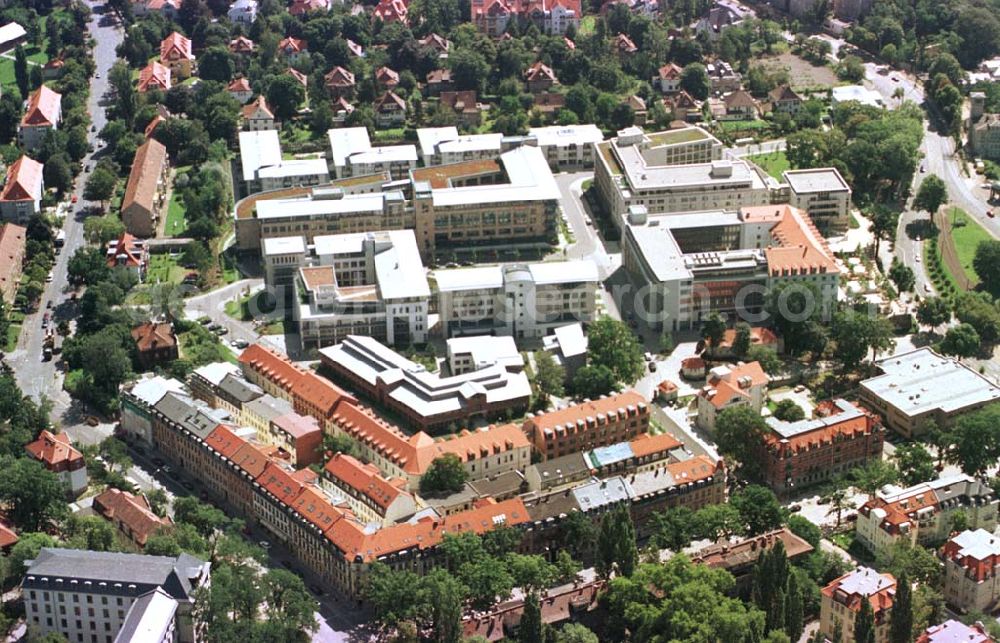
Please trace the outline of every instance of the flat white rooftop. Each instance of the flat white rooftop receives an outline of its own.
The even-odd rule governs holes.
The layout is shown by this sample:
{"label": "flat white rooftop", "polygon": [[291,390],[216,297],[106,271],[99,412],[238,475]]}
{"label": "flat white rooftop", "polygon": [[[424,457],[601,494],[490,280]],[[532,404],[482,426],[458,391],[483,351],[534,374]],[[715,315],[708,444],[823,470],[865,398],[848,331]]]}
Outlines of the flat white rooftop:
{"label": "flat white rooftop", "polygon": [[456,139],[460,136],[455,126],[447,126],[443,127],[417,128],[417,136],[420,149],[422,155],[427,156],[432,155],[435,151],[438,144],[442,142]]}
{"label": "flat white rooftop", "polygon": [[701,188],[707,190],[726,188],[732,189],[741,186],[754,190],[763,190],[766,186],[760,176],[747,162],[739,160],[677,165],[649,165],[635,145],[613,148],[628,179],[630,185],[636,190],[652,190],[664,188]]}
{"label": "flat white rooftop", "polygon": [[557,146],[584,145],[601,142],[605,139],[602,132],[595,124],[580,124],[578,125],[561,126],[557,125],[543,127],[529,128],[529,135],[536,137],[539,146],[544,147]]}
{"label": "flat white rooftop", "polygon": [[800,194],[818,192],[832,192],[851,191],[849,187],[836,168],[822,168],[784,171],[783,177],[793,191]]}
{"label": "flat white rooftop", "polygon": [[884,374],[861,382],[861,386],[908,416],[913,416],[937,409],[947,413],[1000,399],[1000,389],[990,380],[953,359],[939,355],[929,348],[925,347],[916,350],[891,356],[876,362]]}
{"label": "flat white rooftop", "polygon": [[367,129],[363,127],[329,129],[328,135],[331,151],[331,159],[335,167],[346,167],[346,159],[353,154],[371,149],[371,144]]}
{"label": "flat white rooftop", "polygon": [[833,104],[850,101],[856,101],[862,104],[877,107],[884,107],[884,101],[879,93],[859,85],[833,87],[831,96]]}
{"label": "flat white rooftop", "polygon": [[262,239],[262,248],[264,256],[269,256],[291,254],[302,254],[306,252],[305,239],[301,236],[288,236],[290,237],[268,238]]}
{"label": "flat white rooftop", "polygon": [[870,596],[888,587],[892,584],[890,580],[875,570],[867,567],[860,566],[840,581],[839,588],[849,594],[855,594],[865,596]]}
{"label": "flat white rooftop", "polygon": [[501,266],[487,266],[485,267],[459,268],[444,270],[438,270],[433,273],[439,292],[446,292],[476,289],[497,289],[502,288],[504,281]]}
{"label": "flat white rooftop", "polygon": [[268,178],[281,178],[303,176],[315,176],[328,177],[328,167],[325,159],[321,158],[315,159],[301,159],[281,160],[278,165],[271,165],[260,168],[257,173],[257,177],[261,179]]}
{"label": "flat white rooftop", "polygon": [[408,229],[375,232],[317,236],[314,240],[314,249],[318,256],[334,256],[340,254],[359,254],[364,250],[364,241],[369,240],[374,243],[373,261],[377,286],[382,299],[425,298],[430,297],[430,290],[413,231]]}
{"label": "flat white rooftop", "polygon": [[317,199],[305,198],[261,200],[256,203],[257,219],[274,219],[300,217],[328,216],[340,214],[349,214],[366,212],[371,213],[380,213],[384,211],[384,205],[387,198],[394,196],[399,199],[403,199],[402,192],[388,192],[384,193],[354,194],[346,194],[340,199]]}
{"label": "flat white rooftop", "polygon": [[1000,539],[984,529],[980,528],[975,530],[966,530],[951,539],[960,547],[959,555],[973,558],[977,560],[984,560],[992,556],[1000,556]]}
{"label": "flat white rooftop", "polygon": [[264,167],[281,165],[282,156],[278,132],[277,130],[264,130],[262,131],[240,131],[239,136],[239,142],[242,176],[244,181],[251,181],[257,178],[257,171]]}
{"label": "flat white rooftop", "polygon": [[594,262],[587,260],[577,260],[575,261],[531,263],[528,269],[536,285],[545,285],[562,283],[585,282],[597,282],[599,278],[597,267]]}
{"label": "flat white rooftop", "polygon": [[536,147],[522,146],[502,154],[500,160],[510,181],[504,184],[438,188],[432,188],[431,193],[434,207],[439,207],[548,200],[554,201],[560,198],[561,194],[543,153]]}
{"label": "flat white rooftop", "polygon": [[348,159],[351,165],[364,164],[376,164],[398,162],[416,162],[417,158],[416,146],[410,144],[406,145],[399,145],[375,147],[352,154]]}
{"label": "flat white rooftop", "polygon": [[494,151],[499,154],[502,146],[503,134],[495,133],[489,134],[469,135],[454,138],[438,143],[437,150],[443,154],[453,154],[467,152],[477,152]]}

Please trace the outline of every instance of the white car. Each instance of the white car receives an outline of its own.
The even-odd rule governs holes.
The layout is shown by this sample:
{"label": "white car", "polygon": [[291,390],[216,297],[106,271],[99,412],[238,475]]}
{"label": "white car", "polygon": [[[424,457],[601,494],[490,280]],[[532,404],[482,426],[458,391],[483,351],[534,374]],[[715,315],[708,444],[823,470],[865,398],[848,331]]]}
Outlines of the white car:
{"label": "white car", "polygon": [[931,287],[930,284],[925,283],[923,286],[924,291],[928,293],[932,292],[931,291]]}

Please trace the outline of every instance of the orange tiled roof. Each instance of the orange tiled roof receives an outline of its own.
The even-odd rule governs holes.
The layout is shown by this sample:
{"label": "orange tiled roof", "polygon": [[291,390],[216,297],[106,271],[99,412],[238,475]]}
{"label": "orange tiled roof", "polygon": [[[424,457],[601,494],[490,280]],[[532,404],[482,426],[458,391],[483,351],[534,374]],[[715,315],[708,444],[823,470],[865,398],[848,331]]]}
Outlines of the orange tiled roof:
{"label": "orange tiled roof", "polygon": [[58,124],[60,119],[61,95],[43,84],[36,91],[31,94],[23,117],[21,121],[21,126],[37,126],[52,127]]}
{"label": "orange tiled roof", "polygon": [[324,76],[324,81],[327,86],[336,87],[350,87],[355,85],[355,77],[353,73],[341,66],[336,66]]}
{"label": "orange tiled roof", "polygon": [[529,81],[545,80],[549,80],[554,83],[559,81],[558,80],[556,75],[552,68],[537,60],[529,69],[525,71],[525,79]]}
{"label": "orange tiled roof", "polygon": [[160,60],[167,60],[170,56],[172,52],[175,52],[185,59],[190,60],[194,60],[192,49],[192,44],[190,39],[175,31],[170,34],[161,42],[160,49]]}
{"label": "orange tiled roof", "polygon": [[28,444],[25,448],[31,456],[45,464],[50,468],[64,462],[73,463],[84,460],[84,456],[71,445],[69,437],[64,433],[54,434],[47,430],[43,430],[36,441]]}
{"label": "orange tiled roof", "polygon": [[[760,327],[751,327],[751,345],[774,346],[778,344],[778,338],[776,334],[768,328]],[[734,343],[736,336],[736,331],[733,327],[725,330],[722,340],[719,345],[720,348],[730,348]]]}
{"label": "orange tiled roof", "polygon": [[17,201],[36,201],[41,199],[43,184],[43,165],[23,154],[9,168],[2,194],[0,194],[0,201],[12,202]]}
{"label": "orange tiled roof", "polygon": [[494,454],[530,447],[530,443],[525,434],[520,427],[514,424],[508,424],[500,426],[493,426],[483,429],[469,431],[465,429],[451,439],[444,439],[435,441],[431,450],[433,459],[446,454],[454,454],[463,462],[471,461]]}
{"label": "orange tiled roof", "polygon": [[232,460],[241,447],[245,444],[245,440],[239,437],[224,425],[218,425],[205,439],[206,445],[214,450],[227,459]]}
{"label": "orange tiled roof", "polygon": [[142,253],[139,248],[138,239],[134,236],[126,232],[121,235],[118,239],[109,245],[113,252],[108,253],[107,264],[110,267],[115,267],[118,263],[118,256],[125,256],[126,260],[124,265],[132,267],[141,266],[143,262],[142,257]]}
{"label": "orange tiled roof", "polygon": [[304,40],[292,37],[287,37],[279,42],[279,49],[288,54],[297,53],[306,51],[307,47],[306,43]]}
{"label": "orange tiled roof", "polygon": [[131,335],[137,346],[140,353],[154,349],[161,349],[166,347],[175,346],[177,343],[172,324],[168,322],[147,322],[136,327],[131,330]]}
{"label": "orange tiled roof", "polygon": [[387,509],[393,501],[405,492],[383,477],[375,466],[370,464],[364,464],[348,454],[338,453],[328,461],[324,469],[327,474],[332,477],[369,498],[383,510]]}
{"label": "orange tiled roof", "polygon": [[113,488],[109,488],[105,492],[94,498],[93,505],[95,510],[106,519],[124,524],[130,530],[132,539],[142,547],[150,536],[162,527],[171,525],[170,518],[161,518],[153,512],[145,496],[141,495],[136,495]]}
{"label": "orange tiled roof", "polygon": [[374,101],[373,107],[376,112],[389,111],[406,111],[406,102],[395,93],[391,91],[386,91]]}
{"label": "orange tiled roof", "polygon": [[634,389],[615,395],[574,405],[561,409],[538,415],[528,421],[539,431],[568,424],[575,424],[580,420],[585,420],[589,417],[595,417],[599,414],[616,414],[619,409],[630,405],[637,407],[646,405],[646,399]]}
{"label": "orange tiled roof", "polygon": [[300,400],[309,406],[319,410],[326,417],[330,417],[337,406],[342,400],[354,400],[351,396],[328,380],[310,372],[305,372],[294,387],[292,393],[296,400]]}
{"label": "orange tiled roof", "polygon": [[228,86],[226,90],[232,93],[241,92],[249,92],[253,90],[247,78],[243,77],[235,78]]}
{"label": "orange tiled roof", "polygon": [[156,140],[149,137],[136,151],[121,207],[122,211],[135,203],[147,210],[152,211],[159,181],[167,162],[167,152],[165,146]]}
{"label": "orange tiled roof", "polygon": [[658,72],[661,79],[668,80],[679,78],[683,70],[681,67],[673,63],[669,63],[659,68]]}
{"label": "orange tiled roof", "polygon": [[5,549],[11,547],[18,542],[19,538],[15,531],[4,523],[0,522],[0,548]]}
{"label": "orange tiled roof", "polygon": [[624,53],[633,53],[639,50],[638,49],[634,42],[626,35],[620,32],[615,39],[614,45],[617,50]]}
{"label": "orange tiled roof", "polygon": [[266,454],[258,447],[248,442],[244,442],[234,454],[231,461],[242,469],[248,474],[255,479],[259,478],[263,473],[266,467],[270,462]]}
{"label": "orange tiled roof", "polygon": [[630,442],[630,444],[633,454],[637,457],[642,457],[657,453],[674,449],[684,445],[672,435],[668,433],[662,433],[657,435],[647,434],[641,435]]}
{"label": "orange tiled roof", "polygon": [[274,114],[268,106],[265,98],[262,95],[257,97],[257,99],[242,108],[242,115],[245,120],[255,116],[256,112],[261,111],[270,119],[274,119]]}
{"label": "orange tiled roof", "polygon": [[152,61],[140,71],[138,83],[138,92],[145,92],[151,90],[169,90],[171,86],[171,73],[169,68],[156,61]]}
{"label": "orange tiled roof", "polygon": [[285,505],[291,506],[292,501],[298,494],[302,487],[302,483],[293,478],[290,472],[270,461],[265,467],[261,475],[257,477],[257,482],[280,502]]}
{"label": "orange tiled roof", "polygon": [[[859,416],[847,417],[839,422],[817,426],[816,430],[800,432],[788,438],[784,438],[772,431],[768,431],[764,438],[766,443],[775,446],[783,443],[794,451],[807,448],[811,445],[830,443],[841,437],[850,437],[870,433],[877,425],[877,419],[866,413]],[[831,417],[836,418],[836,414]]]}
{"label": "orange tiled roof", "polygon": [[331,504],[320,492],[308,486],[303,486],[298,494],[289,504],[292,509],[322,532],[326,532],[338,521],[344,518],[344,512]]}
{"label": "orange tiled roof", "polygon": [[377,84],[388,86],[394,86],[398,84],[399,80],[399,74],[394,70],[385,66],[382,66],[376,70],[375,78]]}
{"label": "orange tiled roof", "polygon": [[286,72],[301,83],[305,88],[308,83],[307,78],[304,74],[295,69],[291,67],[286,68]]}
{"label": "orange tiled roof", "polygon": [[741,213],[746,221],[775,221],[770,231],[772,239],[776,246],[765,248],[765,254],[771,276],[840,272],[831,250],[807,213],[787,205],[746,207],[741,209]]}
{"label": "orange tiled roof", "polygon": [[286,391],[292,391],[306,372],[297,367],[283,357],[261,344],[254,344],[243,351],[239,357],[241,364],[257,372],[262,376]]}
{"label": "orange tiled roof", "polygon": [[[750,378],[749,387],[766,385],[769,379],[758,362],[751,362],[731,367],[728,377],[724,379],[710,375],[706,387],[699,391],[698,395],[706,398],[718,409],[722,408],[727,403],[735,397],[748,397],[746,390],[740,386],[740,381],[744,378]],[[707,390],[715,391],[710,398]]]}
{"label": "orange tiled roof", "polygon": [[244,36],[239,36],[229,42],[229,49],[234,53],[248,53],[252,51],[254,47],[254,42],[250,39]]}

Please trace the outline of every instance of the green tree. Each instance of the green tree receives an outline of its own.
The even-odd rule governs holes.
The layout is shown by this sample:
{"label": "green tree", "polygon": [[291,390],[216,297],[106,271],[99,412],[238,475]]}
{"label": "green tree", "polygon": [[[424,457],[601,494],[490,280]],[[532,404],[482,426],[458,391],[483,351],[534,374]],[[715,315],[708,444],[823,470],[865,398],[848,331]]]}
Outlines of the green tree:
{"label": "green tree", "polygon": [[762,446],[764,436],[768,430],[767,424],[762,416],[747,405],[736,405],[723,409],[716,418],[715,437],[720,452],[738,462],[741,470],[746,477],[754,479],[760,475],[760,464],[756,454]]}
{"label": "green tree", "polygon": [[794,514],[788,517],[788,527],[793,533],[807,541],[814,549],[819,550],[822,534],[820,528],[802,515]]}
{"label": "green tree", "polygon": [[587,564],[593,560],[598,540],[598,531],[594,524],[588,516],[579,511],[571,511],[567,517],[562,521],[560,533],[560,541],[565,543],[573,558]]}
{"label": "green tree", "polygon": [[73,176],[65,155],[63,154],[55,154],[45,164],[43,170],[44,183],[46,187],[55,189],[61,195],[72,189],[73,183]]}
{"label": "green tree", "polygon": [[665,355],[669,355],[675,350],[675,343],[671,330],[665,329],[660,336],[659,341],[659,348],[661,353]]}
{"label": "green tree", "polygon": [[459,580],[468,588],[468,596],[470,603],[475,609],[482,610],[489,609],[499,600],[506,600],[514,586],[514,581],[503,562],[493,557],[487,556],[463,564],[458,571]]}
{"label": "green tree", "polygon": [[739,512],[742,522],[746,526],[748,535],[755,536],[778,528],[784,523],[784,512],[774,493],[769,488],[758,485],[751,485],[732,495],[730,502]]}
{"label": "green tree", "polygon": [[789,575],[789,564],[783,543],[779,541],[772,547],[766,550],[759,556],[752,573],[751,599],[765,614],[766,630],[771,631],[778,629],[784,629],[786,621],[787,595],[786,593]]}
{"label": "green tree", "polygon": [[772,374],[778,373],[782,367],[782,362],[775,350],[769,347],[761,345],[755,345],[750,348],[745,357],[745,361],[750,362],[758,362],[765,373]]}
{"label": "green tree", "polygon": [[0,461],[0,500],[7,509],[7,516],[20,531],[42,531],[50,527],[52,523],[59,520],[67,515],[67,506],[65,500],[67,489],[57,476],[46,469],[40,462],[27,458],[13,458],[7,457]]}
{"label": "green tree", "polygon": [[1000,241],[991,239],[979,242],[975,250],[973,261],[973,268],[984,288],[995,297],[1000,297]]}
{"label": "green tree", "polygon": [[946,299],[939,297],[928,297],[920,302],[917,308],[916,315],[918,322],[924,325],[935,327],[940,325],[950,320],[951,316],[951,307]]}
{"label": "green tree", "polygon": [[940,583],[942,574],[941,564],[934,551],[919,545],[914,546],[907,541],[901,541],[894,544],[887,552],[877,557],[876,563],[879,569],[885,569],[898,578],[905,575],[914,582],[934,586]]}
{"label": "green tree", "polygon": [[937,475],[934,464],[934,458],[926,448],[920,443],[900,444],[896,449],[895,454],[896,465],[899,471],[902,482],[908,487],[935,479]]}
{"label": "green tree", "polygon": [[268,86],[266,100],[276,117],[282,120],[289,120],[297,114],[299,106],[305,98],[305,91],[301,83],[289,74],[283,74],[275,78]]}
{"label": "green tree", "polygon": [[84,235],[88,242],[104,248],[111,241],[118,238],[125,231],[125,227],[120,218],[112,214],[101,216],[94,216],[86,218],[84,222]]}
{"label": "green tree", "polygon": [[982,475],[987,469],[995,464],[1000,456],[1000,403],[994,403],[970,413],[964,414],[955,421],[952,433],[953,443],[948,455],[948,460],[961,468],[964,473],[975,476]]}
{"label": "green tree", "polygon": [[896,593],[894,597],[890,624],[889,643],[908,643],[912,640],[913,618],[912,588],[909,581],[909,577],[904,573],[901,577],[897,578]]}
{"label": "green tree", "polygon": [[215,46],[209,48],[200,54],[198,60],[198,76],[203,80],[211,80],[229,84],[235,72],[235,64],[232,56],[227,48],[223,46]]}
{"label": "green tree", "polygon": [[565,371],[562,366],[556,363],[551,353],[544,351],[536,351],[534,355],[535,375],[534,381],[538,397],[546,404],[551,396],[561,397],[564,393]]}
{"label": "green tree", "polygon": [[947,331],[940,345],[940,351],[947,355],[953,355],[966,358],[975,356],[981,351],[982,347],[981,339],[975,328],[971,325],[967,323],[961,323]]}
{"label": "green tree", "polygon": [[373,563],[370,568],[365,594],[378,621],[385,623],[392,623],[410,620],[416,617],[422,607],[419,599],[420,595],[421,577],[407,570],[394,571],[383,563]]}
{"label": "green tree", "polygon": [[913,270],[908,266],[894,259],[889,271],[889,276],[900,292],[912,291],[915,284],[915,276]]}
{"label": "green tree", "polygon": [[544,640],[543,632],[544,624],[542,620],[540,600],[537,592],[530,592],[525,596],[524,603],[524,610],[518,626],[518,640],[522,643],[537,643]]}
{"label": "green tree", "polygon": [[3,568],[5,573],[3,579],[5,584],[16,580],[20,580],[24,575],[27,561],[34,560],[38,555],[42,548],[58,546],[55,538],[47,533],[39,532],[22,532],[17,543],[12,547],[10,552],[6,557],[6,564]]}
{"label": "green tree", "polygon": [[899,212],[883,204],[875,204],[869,214],[872,225],[872,233],[875,238],[875,256],[879,256],[880,244],[883,239],[890,240],[894,238],[898,227],[899,216]]}
{"label": "green tree", "polygon": [[863,61],[856,56],[850,55],[845,57],[837,67],[837,75],[842,80],[856,83],[861,81],[864,77],[865,73]]}
{"label": "green tree", "polygon": [[835,315],[833,326],[833,338],[837,345],[837,357],[847,370],[858,368],[870,349],[875,357],[880,352],[890,351],[894,344],[892,326],[886,317],[872,316],[852,310],[846,310]]}
{"label": "green tree", "polygon": [[93,201],[98,201],[103,203],[111,199],[117,183],[117,177],[113,171],[103,164],[99,164],[90,175],[87,180],[84,191],[84,198]]}
{"label": "green tree", "polygon": [[804,612],[804,597],[800,587],[797,574],[789,573],[785,590],[785,621],[784,628],[789,637],[793,641],[798,641],[804,630],[805,621]]}
{"label": "green tree", "polygon": [[432,639],[436,643],[459,643],[462,639],[462,619],[463,601],[466,590],[462,584],[445,570],[440,568],[434,570],[424,577],[422,582],[423,590],[430,608],[430,619],[433,628]]}
{"label": "green tree", "polygon": [[741,358],[746,356],[751,346],[752,338],[752,330],[749,324],[740,321],[735,328],[735,335],[732,347],[732,352],[734,356]]}
{"label": "green tree", "polygon": [[96,516],[82,516],[70,515],[63,530],[66,545],[72,548],[104,552],[121,551],[117,541],[116,530],[114,526],[102,517]]}
{"label": "green tree", "polygon": [[934,175],[928,175],[921,183],[913,202],[914,209],[928,212],[933,223],[935,214],[948,199],[948,193],[947,188],[943,180]]}
{"label": "green tree", "polygon": [[891,464],[884,460],[879,459],[868,462],[864,467],[857,467],[849,473],[849,477],[856,488],[868,495],[869,499],[873,498],[879,489],[886,485],[897,482],[899,478],[899,473]]}
{"label": "green tree", "polygon": [[690,544],[693,536],[692,530],[694,521],[694,512],[689,508],[684,506],[670,507],[662,512],[656,512],[650,517],[651,538],[650,543],[657,549],[665,548],[675,552],[679,552]]}
{"label": "green tree", "polygon": [[821,354],[826,347],[827,339],[826,331],[819,323],[829,311],[824,310],[822,294],[817,286],[808,282],[789,282],[770,289],[765,306],[768,316],[784,339],[785,349],[791,356],[809,352],[815,355]]}
{"label": "green tree", "polygon": [[700,63],[691,63],[684,67],[681,75],[680,84],[681,88],[697,100],[707,100],[711,87],[706,68]]}
{"label": "green tree", "polygon": [[582,398],[596,399],[613,391],[618,382],[613,372],[607,367],[603,365],[587,365],[579,368],[573,377],[572,388],[575,395]]}
{"label": "green tree", "polygon": [[635,529],[627,506],[621,504],[613,510],[605,514],[601,522],[597,543],[597,570],[602,577],[608,578],[612,572],[616,572],[618,576],[631,576],[638,563],[638,553],[636,543]]}
{"label": "green tree", "polygon": [[18,45],[15,49],[14,69],[16,84],[23,99],[27,99],[31,88],[30,83],[27,57],[22,45]]}
{"label": "green tree", "polygon": [[608,317],[604,317],[592,323],[588,329],[588,352],[591,365],[605,366],[612,372],[618,381],[630,383],[640,378],[644,370],[644,361],[641,347],[635,335],[623,322]]}
{"label": "green tree", "polygon": [[457,89],[464,90],[474,90],[481,91],[490,72],[490,66],[485,57],[480,51],[471,48],[461,47],[455,47],[449,54],[448,65],[451,69],[452,77]]}
{"label": "green tree", "polygon": [[854,641],[857,643],[875,643],[876,639],[875,630],[874,616],[871,604],[867,596],[864,596],[861,603],[861,607],[855,621],[854,630]]}
{"label": "green tree", "polygon": [[773,413],[774,417],[780,420],[788,422],[796,422],[805,418],[805,413],[801,406],[792,399],[784,399],[777,402]]}
{"label": "green tree", "polygon": [[117,61],[112,67],[108,75],[109,84],[113,90],[115,96],[114,111],[130,129],[135,123],[135,117],[138,110],[138,98],[131,71],[128,65],[123,61]]}
{"label": "green tree", "polygon": [[723,340],[726,329],[726,324],[719,314],[713,312],[703,323],[701,329],[701,337],[706,341],[706,350],[709,354],[713,354]]}
{"label": "green tree", "polygon": [[459,458],[453,454],[445,454],[434,459],[420,481],[420,487],[421,493],[430,494],[446,494],[455,493],[461,490],[468,479],[468,473]]}
{"label": "green tree", "polygon": [[954,308],[956,318],[961,322],[970,324],[978,333],[984,342],[991,343],[1000,339],[1000,313],[991,295],[985,292],[965,292],[955,298]]}
{"label": "green tree", "polygon": [[569,622],[554,633],[554,643],[599,643],[599,639],[596,634],[585,626],[579,623]]}
{"label": "green tree", "polygon": [[693,524],[695,534],[700,538],[707,538],[714,541],[720,539],[743,534],[745,530],[743,518],[738,510],[730,503],[709,505],[698,510],[695,514]]}

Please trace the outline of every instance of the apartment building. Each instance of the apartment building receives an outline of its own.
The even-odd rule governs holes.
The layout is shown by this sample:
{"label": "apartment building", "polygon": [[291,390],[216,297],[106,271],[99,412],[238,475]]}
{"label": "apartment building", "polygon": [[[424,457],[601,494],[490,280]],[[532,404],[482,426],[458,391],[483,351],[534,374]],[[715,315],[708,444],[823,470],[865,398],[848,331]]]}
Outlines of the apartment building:
{"label": "apartment building", "polygon": [[293,400],[292,392],[306,374],[304,369],[292,363],[286,356],[282,355],[258,342],[250,346],[239,355],[240,368],[245,378],[249,381],[261,387],[265,393],[289,402]]}
{"label": "apartment building", "polygon": [[358,233],[315,237],[309,264],[300,266],[296,285],[298,292],[297,303],[293,305],[292,316],[297,324],[303,350],[317,349],[337,343],[354,334],[368,335],[392,345],[423,344],[427,336],[430,291],[413,230],[390,230],[380,232]]}
{"label": "apartment building", "polygon": [[529,128],[529,136],[534,138],[538,148],[542,150],[550,167],[557,171],[575,168],[589,168],[594,166],[595,146],[604,140],[603,132],[595,124],[559,125]]}
{"label": "apartment building", "polygon": [[506,336],[501,337],[491,336],[452,338],[446,341],[446,345],[448,372],[452,375],[460,375],[476,371],[500,363],[510,370],[522,369],[524,365],[524,360],[513,338]]}
{"label": "apartment building", "polygon": [[240,426],[252,428],[256,431],[258,441],[263,443],[271,433],[271,423],[281,417],[294,413],[294,407],[291,401],[276,397],[269,394],[264,395],[244,405],[241,413],[238,418]]}
{"label": "apartment building", "polygon": [[916,643],[994,643],[995,639],[990,636],[986,628],[980,621],[968,626],[957,620],[949,619],[943,623],[929,627],[916,638]]}
{"label": "apartment building", "polygon": [[888,427],[907,437],[916,437],[924,433],[927,422],[931,421],[939,427],[950,427],[956,417],[1000,400],[1000,389],[989,379],[953,358],[941,356],[928,346],[875,361],[882,374],[861,382],[859,395],[862,402],[882,415]]}
{"label": "apartment building", "polygon": [[814,286],[822,298],[819,304],[828,310],[837,299],[841,272],[833,253],[806,213],[789,205],[770,205],[726,211],[693,212],[652,217],[644,207],[632,207],[623,235],[623,263],[638,285],[648,290],[644,319],[653,329],[696,329],[712,312],[737,316],[757,315],[764,320],[765,294],[785,282],[807,282]]}
{"label": "apartment building", "polygon": [[571,25],[576,29],[580,28],[580,21],[583,15],[582,3],[578,0],[563,0],[559,2],[547,0],[535,3],[529,3],[522,0],[474,0],[471,7],[472,21],[478,30],[494,38],[500,38],[511,22],[525,21],[535,25],[542,34],[565,34]]}
{"label": "apartment building", "polygon": [[897,542],[919,543],[940,542],[949,535],[954,514],[960,512],[964,513],[969,529],[982,528],[991,531],[997,527],[997,509],[1000,503],[989,486],[981,481],[963,474],[957,474],[903,489],[892,485],[884,488],[858,510],[857,539],[863,546],[877,556],[887,554]]}
{"label": "apartment building", "polygon": [[789,561],[795,561],[815,551],[810,544],[786,527],[734,542],[713,543],[693,554],[690,560],[697,565],[704,565],[714,569],[722,569],[731,574],[736,581],[735,594],[742,596],[748,596],[752,585],[753,573],[757,562],[763,554],[781,543]]}
{"label": "apartment building", "polygon": [[407,178],[410,170],[415,168],[418,160],[416,146],[410,144],[389,146],[373,147],[366,127],[332,129],[327,132],[330,146],[330,171],[337,179],[387,172],[393,180],[400,180]]}
{"label": "apartment building", "polygon": [[258,440],[265,445],[277,447],[282,455],[287,454],[288,463],[296,467],[303,467],[322,462],[322,450],[323,432],[317,420],[310,416],[305,416],[292,412],[280,416],[270,421],[268,431],[263,433],[258,432]]}
{"label": "apartment building", "polygon": [[595,300],[599,277],[596,265],[588,259],[562,262],[550,262],[522,265],[518,264],[437,270],[431,276],[436,286],[440,321],[445,337],[488,334],[507,335],[517,338],[538,338],[568,323],[593,321],[596,313]]}
{"label": "apartment building", "polygon": [[854,625],[864,599],[869,599],[874,616],[876,643],[888,642],[889,626],[896,586],[896,580],[891,574],[878,572],[870,568],[860,566],[850,572],[833,581],[821,590],[820,632],[831,641],[839,623],[842,639],[832,643],[850,643],[853,639]]}
{"label": "apartment building", "polygon": [[36,150],[40,147],[49,130],[57,129],[62,120],[61,103],[61,94],[52,90],[47,85],[43,85],[29,95],[25,108],[25,113],[21,119],[18,131],[18,141],[28,152]]}
{"label": "apartment building", "polygon": [[850,222],[850,214],[852,190],[836,168],[822,168],[784,171],[782,176],[789,189],[789,204],[806,212],[821,231],[827,236],[845,232]]}
{"label": "apartment building", "polygon": [[1000,114],[986,112],[986,93],[977,91],[969,93],[970,103],[970,117],[967,123],[968,144],[974,154],[979,157],[993,160],[1000,158]]}
{"label": "apartment building", "polygon": [[940,555],[944,563],[944,597],[946,602],[965,613],[973,611],[987,613],[991,611],[1000,595],[1000,539],[991,532],[981,529],[967,530],[955,535],[945,543]]}
{"label": "apartment building", "polygon": [[649,408],[646,400],[635,390],[596,399],[553,411],[529,416],[522,428],[543,461],[582,451],[630,440],[648,432],[649,426]]}
{"label": "apartment building", "polygon": [[150,592],[162,589],[176,605],[174,625],[179,643],[192,643],[197,640],[192,614],[196,590],[209,582],[210,564],[187,554],[172,557],[50,548],[42,548],[35,559],[26,562],[27,568],[22,584],[28,631],[32,638],[53,634],[60,635],[71,641],[98,641],[102,643],[113,643],[126,621],[126,616],[135,603]]}
{"label": "apartment building", "polygon": [[699,427],[714,434],[718,415],[728,409],[745,405],[758,414],[764,406],[769,379],[758,362],[744,363],[740,362],[735,366],[717,366],[709,372],[705,386],[698,390],[696,395],[698,415],[696,421]]}
{"label": "apartment building", "polygon": [[48,470],[56,475],[66,488],[67,493],[72,497],[77,497],[87,489],[89,483],[85,459],[82,453],[73,447],[68,436],[64,433],[55,434],[47,430],[42,430],[37,439],[25,446],[28,455],[38,461]]}
{"label": "apartment building", "polygon": [[[157,224],[166,194],[166,184],[169,171],[166,147],[156,139],[148,138],[136,151],[121,207],[121,215],[128,233],[141,237],[151,237],[156,235]],[[166,230],[167,235],[171,235],[176,231]]]}
{"label": "apartment building", "polygon": [[455,126],[446,126],[442,127],[418,128],[417,134],[421,158],[424,166],[429,167],[478,160],[495,160],[503,151],[504,136],[498,133],[467,135],[461,135]]}
{"label": "apartment building", "polygon": [[772,417],[767,418],[768,430],[759,446],[757,460],[762,467],[764,480],[778,496],[785,496],[843,475],[856,467],[864,467],[868,462],[881,459],[885,433],[880,420],[871,413],[842,398],[818,405],[815,419],[805,419],[795,422],[785,422]]}
{"label": "apartment building", "polygon": [[93,508],[94,512],[111,522],[123,536],[139,548],[144,547],[149,537],[162,528],[169,527],[172,523],[169,517],[157,517],[145,495],[141,493],[137,495],[111,487],[93,499]]}
{"label": "apartment building", "polygon": [[322,157],[307,159],[287,159],[283,157],[277,129],[262,129],[250,131],[240,131],[239,136],[239,153],[242,180],[239,184],[242,197],[260,192],[306,186],[314,186],[327,183],[330,177],[326,162]]}
{"label": "apartment building", "polygon": [[395,352],[372,337],[350,335],[339,344],[319,350],[321,364],[340,381],[377,403],[388,411],[402,416],[408,426],[423,431],[455,430],[471,425],[476,421],[521,414],[526,410],[531,394],[530,384],[522,365],[495,363],[471,372],[446,376],[433,372]]}
{"label": "apartment building", "polygon": [[127,440],[139,440],[147,446],[152,444],[152,408],[157,403],[169,392],[185,394],[185,388],[183,383],[173,378],[167,378],[157,375],[152,375],[139,380],[130,388],[123,390],[121,396],[121,413],[120,426],[125,435]]}
{"label": "apartment building", "polygon": [[22,226],[26,225],[31,217],[41,212],[41,202],[44,191],[43,165],[27,156],[23,155],[8,168],[0,199],[0,220]]}
{"label": "apartment building", "polygon": [[417,512],[418,506],[415,497],[406,490],[407,484],[406,480],[398,478],[386,479],[374,465],[362,463],[349,454],[337,453],[326,464],[321,475],[321,484],[329,493],[344,497],[354,513],[364,522],[374,522],[386,526],[404,521]]}

